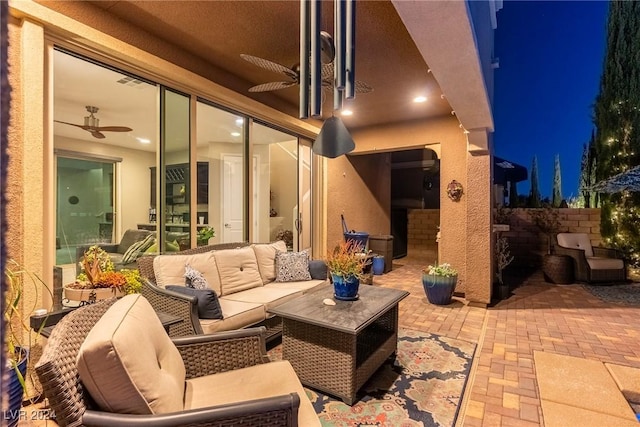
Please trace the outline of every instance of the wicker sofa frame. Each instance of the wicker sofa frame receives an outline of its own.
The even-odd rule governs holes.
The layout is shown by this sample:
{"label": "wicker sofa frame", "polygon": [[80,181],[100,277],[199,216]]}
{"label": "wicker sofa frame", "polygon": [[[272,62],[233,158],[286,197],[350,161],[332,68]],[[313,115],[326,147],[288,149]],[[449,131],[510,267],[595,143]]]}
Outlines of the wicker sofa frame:
{"label": "wicker sofa frame", "polygon": [[[175,337],[204,334],[198,317],[197,298],[164,289],[157,286],[153,266],[154,256],[144,256],[137,259],[137,263],[140,274],[143,279],[143,286],[141,292],[150,303],[156,312],[163,312],[183,319],[180,323],[171,326],[169,336]],[[249,246],[249,242],[238,242],[236,243],[228,243],[208,245],[169,254],[178,254],[182,255],[204,253],[214,250],[230,249]],[[264,326],[266,330],[266,337],[267,343],[282,335],[282,318],[275,316],[264,320],[256,325],[247,326]]]}
{"label": "wicker sofa frame", "polygon": [[[56,325],[35,368],[45,395],[56,415],[56,421],[59,426],[137,426],[141,425],[160,426],[228,426],[232,425],[253,426],[297,426],[300,397],[295,393],[250,401],[158,415],[141,415],[119,414],[100,411],[82,386],[76,366],[76,358],[82,343],[93,326],[114,302],[115,298],[79,308],[66,316]],[[173,339],[184,361],[187,379],[270,362],[265,351],[265,328],[248,328],[242,330]]]}
{"label": "wicker sofa frame", "polygon": [[571,257],[573,261],[575,280],[579,282],[593,283],[598,282],[618,282],[627,280],[627,263],[621,251],[611,248],[592,246],[594,257],[615,258],[623,260],[623,269],[591,269],[587,261],[584,250],[575,248],[569,248],[558,245],[557,235],[553,235],[552,244],[552,253],[558,255],[566,255]]}

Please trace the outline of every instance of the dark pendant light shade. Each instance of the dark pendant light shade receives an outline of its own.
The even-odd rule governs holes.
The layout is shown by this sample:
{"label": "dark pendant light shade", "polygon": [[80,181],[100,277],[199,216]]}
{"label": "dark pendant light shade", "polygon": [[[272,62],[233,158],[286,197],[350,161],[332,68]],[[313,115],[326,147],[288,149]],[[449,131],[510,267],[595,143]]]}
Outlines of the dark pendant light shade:
{"label": "dark pendant light shade", "polygon": [[319,134],[313,145],[312,149],[314,153],[324,157],[335,158],[341,155],[351,152],[355,147],[355,143],[343,122],[337,117],[333,116],[324,122]]}

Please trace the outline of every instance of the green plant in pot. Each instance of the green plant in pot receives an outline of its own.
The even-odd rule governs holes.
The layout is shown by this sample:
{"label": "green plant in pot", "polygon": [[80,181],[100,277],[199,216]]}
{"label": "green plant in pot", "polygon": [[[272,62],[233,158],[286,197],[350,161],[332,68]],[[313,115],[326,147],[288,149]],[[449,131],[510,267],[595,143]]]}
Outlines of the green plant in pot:
{"label": "green plant in pot", "polygon": [[325,258],[325,262],[331,276],[334,288],[334,297],[339,300],[356,300],[358,297],[358,290],[367,260],[366,254],[361,252],[361,247],[351,240],[341,242],[331,250],[329,250]]}
{"label": "green plant in pot", "polygon": [[137,269],[123,269],[119,271],[115,271],[113,263],[108,253],[101,248],[95,245],[86,250],[80,264],[80,271],[74,283],[65,285],[64,290],[66,299],[75,301],[90,302],[101,299],[106,299],[133,293],[139,293],[142,286],[142,281]]}
{"label": "green plant in pot", "polygon": [[198,229],[197,236],[197,240],[199,245],[207,245],[209,240],[210,239],[214,237],[215,237],[215,231],[213,227],[207,226],[208,227],[203,227]]}
{"label": "green plant in pot", "polygon": [[[4,271],[7,286],[4,315],[6,330],[7,363],[8,373],[5,384],[6,389],[5,394],[8,400],[7,406],[3,406],[2,420],[6,420],[8,426],[16,426],[20,417],[20,408],[23,400],[37,400],[40,394],[39,382],[29,369],[29,361],[37,347],[40,333],[46,322],[46,316],[42,322],[40,328],[35,332],[30,329],[29,318],[38,307],[38,303],[41,299],[41,294],[47,292],[52,300],[53,298],[51,291],[41,278],[34,273],[27,270],[14,260],[9,260]],[[25,298],[25,290],[29,297]]]}
{"label": "green plant in pot", "polygon": [[433,265],[429,265],[423,269],[422,276],[422,283],[429,302],[438,305],[446,305],[451,303],[451,299],[457,283],[458,273],[450,264],[446,263],[440,264],[436,263]]}

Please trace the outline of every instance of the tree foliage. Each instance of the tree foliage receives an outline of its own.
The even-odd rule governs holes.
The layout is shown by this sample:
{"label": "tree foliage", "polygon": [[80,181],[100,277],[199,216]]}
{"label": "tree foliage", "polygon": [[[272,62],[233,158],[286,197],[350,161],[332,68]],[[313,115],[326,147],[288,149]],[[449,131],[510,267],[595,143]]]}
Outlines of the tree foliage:
{"label": "tree foliage", "polygon": [[[605,58],[599,93],[594,106],[594,120],[596,127],[596,180],[599,181],[627,170],[640,162],[640,2],[632,1],[609,2],[609,12],[607,28],[607,42]],[[606,244],[612,245],[633,256],[634,264],[638,264],[640,260],[637,250],[640,246],[640,229],[637,225],[639,220],[640,193],[625,192],[600,195],[601,209],[601,233]]]}
{"label": "tree foliage", "polygon": [[556,154],[554,161],[554,174],[552,194],[552,203],[554,207],[560,207],[562,201],[561,178],[560,161],[559,154]]}
{"label": "tree foliage", "polygon": [[588,189],[596,183],[596,147],[595,132],[592,131],[592,134],[589,143],[583,145],[583,152],[581,160],[581,164],[579,182],[580,199],[579,201],[580,205],[586,208],[597,207],[598,201],[598,194]]}
{"label": "tree foliage", "polygon": [[529,206],[536,208],[541,206],[541,198],[539,190],[537,160],[537,156],[534,156],[532,162],[530,180],[531,178],[531,183],[529,199]]}

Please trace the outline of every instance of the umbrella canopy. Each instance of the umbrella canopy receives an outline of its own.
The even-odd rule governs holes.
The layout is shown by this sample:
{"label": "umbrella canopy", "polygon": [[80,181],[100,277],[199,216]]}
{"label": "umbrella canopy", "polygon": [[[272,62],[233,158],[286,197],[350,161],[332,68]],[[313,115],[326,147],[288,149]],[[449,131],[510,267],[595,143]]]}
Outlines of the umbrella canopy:
{"label": "umbrella canopy", "polygon": [[603,193],[617,193],[625,190],[635,192],[640,192],[640,166],[636,166],[626,171],[601,181],[593,185],[589,190]]}

